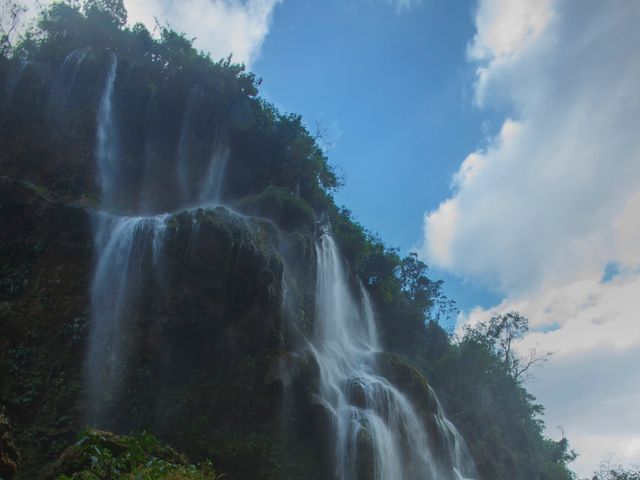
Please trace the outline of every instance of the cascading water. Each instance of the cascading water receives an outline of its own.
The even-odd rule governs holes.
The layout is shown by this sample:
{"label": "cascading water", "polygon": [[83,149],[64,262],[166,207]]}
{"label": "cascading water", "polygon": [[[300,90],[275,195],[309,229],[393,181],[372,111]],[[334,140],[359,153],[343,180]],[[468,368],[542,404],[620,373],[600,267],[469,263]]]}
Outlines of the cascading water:
{"label": "cascading water", "polygon": [[18,66],[11,69],[8,76],[2,100],[0,112],[0,119],[4,120],[12,102],[14,94],[20,82],[27,67],[32,62],[26,61],[21,61]]}
{"label": "cascading water", "polygon": [[[94,215],[94,242],[97,262],[91,290],[91,327],[89,339],[87,367],[88,389],[88,420],[95,424],[102,423],[108,413],[108,404],[117,402],[121,382],[128,360],[128,350],[123,329],[132,322],[136,312],[136,298],[145,280],[158,281],[158,276],[153,275],[161,266],[167,229],[166,220],[170,214],[126,216],[120,216],[114,213],[120,209],[119,188],[123,178],[120,156],[118,128],[114,114],[114,98],[116,91],[118,60],[116,54],[110,54],[105,82],[97,114],[95,158],[97,170],[97,181],[101,194],[100,208],[111,213],[99,212]],[[186,178],[178,178],[178,187],[185,190],[182,207],[192,206],[198,200],[200,205],[212,205],[218,198],[229,150],[226,145],[226,137],[217,130],[214,137],[210,161],[195,193],[189,193]],[[185,158],[180,159],[188,169],[189,134],[180,139]],[[69,59],[61,69],[68,70],[73,62]],[[84,57],[76,58],[80,54],[73,54],[73,60],[81,62]]]}
{"label": "cascading water", "polygon": [[100,188],[102,196],[102,204],[111,207],[119,176],[117,137],[113,115],[113,97],[118,65],[117,57],[112,53],[110,60],[104,89],[97,116],[96,152],[95,153]]}
{"label": "cascading water", "polygon": [[192,156],[192,148],[191,150],[193,132],[200,103],[202,99],[202,90],[196,85],[190,92],[189,96],[186,103],[182,121],[182,128],[178,144],[176,159],[176,171],[178,183],[178,187],[181,197],[184,202],[190,201],[192,186],[194,182],[194,172],[192,171],[190,159]]}
{"label": "cascading water", "polygon": [[219,196],[226,167],[230,153],[224,127],[220,127],[215,133],[213,147],[210,161],[198,197],[199,203],[215,202],[219,200]]}
{"label": "cascading water", "polygon": [[66,56],[53,82],[49,96],[49,101],[47,115],[49,122],[57,120],[57,114],[61,110],[68,106],[72,92],[76,89],[78,76],[88,56],[92,52],[92,47],[85,47],[73,51]]}
{"label": "cascading water", "polygon": [[224,125],[216,125],[207,165],[205,170],[201,169],[197,162],[200,152],[194,146],[194,138],[199,114],[201,110],[204,96],[201,88],[196,85],[191,91],[186,103],[182,121],[182,129],[178,143],[176,159],[176,172],[178,187],[183,205],[208,204],[218,201],[222,182],[230,153],[228,146],[228,133]]}
{"label": "cascading water", "polygon": [[94,218],[95,246],[98,259],[91,292],[91,314],[92,320],[87,365],[89,404],[89,418],[93,423],[102,421],[106,404],[117,399],[119,379],[127,362],[127,352],[122,343],[124,323],[131,311],[135,298],[145,274],[149,274],[160,263],[166,228],[165,219],[166,215],[154,217],[119,217],[99,212]]}
{"label": "cascading water", "polygon": [[[379,373],[376,363],[378,344],[373,307],[366,291],[360,284],[360,300],[354,298],[336,245],[330,234],[324,232],[317,247],[316,322],[315,336],[309,345],[320,369],[320,384],[319,399],[329,413],[333,423],[336,467],[335,475],[338,480],[357,480],[364,479],[387,480],[438,479],[449,480],[473,477],[476,471],[461,438],[451,423],[444,416],[439,405],[434,414],[440,431],[437,439],[429,438],[421,421],[408,399]],[[444,448],[436,449],[437,441],[442,442]]]}

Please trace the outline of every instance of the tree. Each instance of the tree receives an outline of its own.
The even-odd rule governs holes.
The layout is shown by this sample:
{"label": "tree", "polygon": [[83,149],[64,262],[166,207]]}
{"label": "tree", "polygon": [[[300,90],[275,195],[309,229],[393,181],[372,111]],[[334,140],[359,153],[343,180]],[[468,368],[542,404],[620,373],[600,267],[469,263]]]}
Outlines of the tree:
{"label": "tree", "polygon": [[515,310],[492,317],[488,323],[482,322],[475,327],[471,327],[466,330],[465,335],[473,336],[489,344],[501,358],[505,368],[510,377],[517,381],[527,377],[531,368],[535,365],[547,361],[553,352],[539,353],[535,348],[530,350],[526,355],[520,355],[514,351],[514,343],[524,338],[529,329],[529,320]]}
{"label": "tree", "polygon": [[25,7],[11,0],[0,0],[0,55],[7,57],[12,50],[12,40],[19,28],[22,16],[26,11]]}
{"label": "tree", "polygon": [[628,467],[624,467],[610,459],[608,459],[601,463],[594,475],[592,480],[640,480],[640,465],[632,465]]}
{"label": "tree", "polygon": [[83,7],[84,11],[88,15],[93,12],[97,12],[107,16],[108,18],[120,28],[123,28],[127,22],[127,12],[123,2],[123,0],[86,0]]}
{"label": "tree", "polygon": [[577,453],[570,449],[568,439],[564,436],[564,432],[562,428],[558,427],[562,434],[562,438],[558,441],[554,441],[550,439],[544,439],[545,456],[546,460],[544,467],[542,480],[569,480],[577,478],[569,469],[568,465],[578,457]]}
{"label": "tree", "polygon": [[409,301],[416,305],[424,314],[433,306],[435,297],[440,288],[440,283],[431,281],[426,275],[428,268],[426,264],[418,258],[417,253],[411,252],[407,257],[403,258],[400,264],[398,272],[401,284],[401,288],[407,297]]}

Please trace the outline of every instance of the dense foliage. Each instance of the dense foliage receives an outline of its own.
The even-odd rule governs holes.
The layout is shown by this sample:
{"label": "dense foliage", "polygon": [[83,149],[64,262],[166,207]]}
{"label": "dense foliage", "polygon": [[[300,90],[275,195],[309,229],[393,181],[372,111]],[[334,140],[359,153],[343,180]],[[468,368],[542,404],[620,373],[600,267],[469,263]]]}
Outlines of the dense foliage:
{"label": "dense foliage", "polygon": [[154,480],[215,480],[221,476],[216,473],[209,461],[198,465],[189,464],[186,458],[160,442],[152,435],[145,432],[136,435],[117,437],[111,434],[94,430],[84,430],[76,444],[68,449],[55,467],[74,471],[58,475],[56,480],[135,480],[139,479]]}
{"label": "dense foliage", "polygon": [[[506,351],[504,347],[516,339],[521,329],[526,326],[526,319],[511,313],[492,319],[489,323],[467,328],[461,338],[450,344],[442,355],[427,362],[425,368],[449,412],[467,440],[484,478],[539,479],[549,480],[573,478],[566,465],[576,457],[570,450],[566,438],[556,442],[543,437],[542,431],[544,426],[540,416],[544,410],[526,390],[522,382],[522,377],[512,367],[519,362],[513,352]],[[506,322],[508,326],[496,328]]]}
{"label": "dense foliage", "polygon": [[[163,175],[163,162],[175,153],[184,106],[195,91],[204,108],[200,114],[201,123],[221,122],[228,125],[233,158],[229,165],[224,187],[224,200],[243,211],[269,217],[283,229],[313,232],[317,222],[328,222],[354,275],[363,280],[376,304],[385,348],[403,356],[425,374],[438,393],[445,408],[467,440],[483,479],[563,480],[573,478],[566,465],[574,458],[565,438],[557,443],[543,437],[542,408],[523,386],[522,361],[511,351],[511,343],[526,329],[526,319],[516,316],[468,329],[460,338],[453,338],[440,324],[456,312],[454,303],[442,294],[442,282],[429,279],[427,265],[412,253],[404,257],[352,218],[351,211],[336,205],[331,194],[342,184],[316,140],[298,115],[282,113],[258,96],[259,80],[229,58],[218,61],[195,49],[190,40],[164,26],[155,37],[142,25],[127,26],[127,16],[121,0],[89,0],[79,6],[74,3],[55,3],[42,13],[37,29],[26,34],[13,48],[7,48],[8,38],[3,37],[0,73],[7,88],[9,72],[27,63],[46,65],[52,73],[61,69],[70,53],[91,47],[89,63],[82,74],[99,85],[107,54],[115,54],[128,69],[131,81],[125,94],[128,112],[154,110],[151,121],[144,114],[121,116],[125,125],[121,148],[123,158],[138,158],[150,150],[157,152],[152,177]],[[119,478],[165,478],[157,472],[175,472],[173,478],[216,478],[208,465],[201,468],[170,464],[163,460],[144,461],[148,445],[155,444],[151,437],[128,437],[125,457],[101,450],[93,434],[85,434],[80,445],[92,464],[87,472],[71,478],[100,478],[106,471],[118,473]],[[19,174],[28,163],[44,130],[46,112],[42,102],[34,106],[27,103],[11,105],[13,120],[0,135],[0,146],[21,164],[14,168]],[[73,104],[76,127],[60,134],[54,156],[69,157],[91,150],[92,136],[77,133],[94,116],[99,87],[86,92],[86,99]],[[50,185],[61,196],[78,196],[88,181],[72,180]],[[28,93],[36,88],[33,80],[19,86]],[[142,174],[135,165],[130,167],[132,179]],[[159,190],[149,194],[165,199],[166,192]]]}
{"label": "dense foliage", "polygon": [[605,460],[599,467],[595,473],[592,480],[640,480],[640,465],[633,465],[628,467],[624,467],[610,460]]}

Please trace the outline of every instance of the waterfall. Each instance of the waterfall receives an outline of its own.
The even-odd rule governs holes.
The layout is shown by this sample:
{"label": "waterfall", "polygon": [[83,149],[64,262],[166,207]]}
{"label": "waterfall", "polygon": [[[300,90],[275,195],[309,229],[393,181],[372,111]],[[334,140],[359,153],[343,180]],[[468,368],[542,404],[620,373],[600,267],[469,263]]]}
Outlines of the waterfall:
{"label": "waterfall", "polygon": [[[440,406],[433,413],[439,429],[439,438],[429,438],[421,420],[408,399],[386,379],[380,375],[376,360],[379,349],[375,320],[370,298],[363,286],[359,285],[359,298],[355,298],[336,245],[330,234],[324,232],[317,246],[316,325],[310,348],[320,369],[320,387],[318,398],[332,419],[336,476],[338,480],[388,480],[435,479],[452,480],[473,476],[475,470],[461,438],[451,423],[444,416]],[[444,446],[444,453],[435,448],[439,440]]]}
{"label": "waterfall", "polygon": [[[149,275],[160,262],[166,224],[167,214],[152,216],[120,216],[99,211],[93,215],[94,246],[96,254],[96,265],[91,290],[91,322],[88,346],[87,370],[88,416],[91,423],[101,422],[106,415],[107,405],[117,401],[122,377],[126,368],[128,352],[124,340],[127,323],[135,312],[135,302],[145,275]],[[97,114],[95,155],[97,170],[97,182],[100,188],[102,208],[113,209],[121,176],[119,165],[118,137],[113,111],[113,101],[118,62],[117,56],[110,54],[105,83]]]}
{"label": "waterfall", "polygon": [[113,114],[113,97],[117,71],[117,57],[112,53],[110,60],[105,84],[97,115],[96,153],[95,154],[97,165],[98,178],[102,196],[103,205],[111,206],[119,177],[117,138],[117,134]]}
{"label": "waterfall", "polygon": [[178,143],[176,159],[176,172],[179,191],[183,202],[189,202],[191,199],[191,190],[194,174],[190,161],[193,149],[191,147],[194,126],[202,96],[202,90],[196,85],[190,92],[186,103],[182,121],[182,125],[180,137]]}
{"label": "waterfall", "polygon": [[[105,81],[97,112],[95,156],[96,162],[96,181],[101,193],[100,211],[94,213],[93,224],[96,265],[91,288],[91,321],[87,357],[88,420],[94,424],[103,422],[108,416],[110,406],[117,405],[129,358],[129,345],[133,343],[127,333],[139,314],[137,301],[147,283],[157,287],[162,281],[163,248],[166,240],[168,214],[123,216],[116,213],[122,206],[118,204],[120,185],[125,180],[121,165],[118,127],[114,113],[118,60],[116,54],[110,54]],[[218,199],[229,151],[224,128],[218,128],[213,138],[212,153],[200,179],[192,179],[192,172],[188,173],[189,145],[194,112],[197,107],[197,97],[188,102],[183,128],[178,147],[178,165],[183,164],[178,171],[179,188],[184,195],[179,209],[189,207],[196,201],[203,205],[211,205]],[[72,63],[83,60],[79,53],[75,53],[66,59],[62,71],[68,71]],[[198,227],[193,225],[192,236]]]}
{"label": "waterfall", "polygon": [[92,47],[88,46],[71,52],[66,56],[54,79],[49,95],[49,100],[47,110],[47,118],[50,124],[55,121],[59,120],[58,115],[62,109],[66,108],[70,101],[72,92],[76,89],[78,76],[88,56],[92,51]]}
{"label": "waterfall", "polygon": [[199,194],[198,200],[204,204],[218,201],[222,185],[222,182],[230,152],[226,135],[223,127],[219,127],[215,132],[213,146],[209,164]]}
{"label": "waterfall", "polygon": [[204,96],[201,88],[197,85],[191,89],[183,112],[182,126],[177,148],[176,161],[176,171],[177,187],[184,205],[203,204],[210,204],[218,201],[227,164],[230,154],[227,129],[222,125],[216,125],[213,137],[213,141],[207,163],[204,170],[197,164],[200,160],[200,149],[194,147],[195,138],[195,131]]}
{"label": "waterfall", "polygon": [[103,213],[97,213],[94,218],[94,243],[98,258],[91,291],[91,327],[90,331],[87,366],[89,404],[89,417],[92,422],[102,421],[106,404],[117,399],[119,393],[118,385],[127,363],[127,352],[122,341],[124,336],[125,322],[132,315],[135,302],[145,275],[149,276],[160,263],[166,228],[166,214],[153,217],[119,217]]}
{"label": "waterfall", "polygon": [[5,87],[5,91],[2,99],[0,119],[4,120],[12,104],[14,95],[22,79],[24,73],[26,69],[32,62],[25,60],[19,62],[17,69],[14,65],[8,73]]}

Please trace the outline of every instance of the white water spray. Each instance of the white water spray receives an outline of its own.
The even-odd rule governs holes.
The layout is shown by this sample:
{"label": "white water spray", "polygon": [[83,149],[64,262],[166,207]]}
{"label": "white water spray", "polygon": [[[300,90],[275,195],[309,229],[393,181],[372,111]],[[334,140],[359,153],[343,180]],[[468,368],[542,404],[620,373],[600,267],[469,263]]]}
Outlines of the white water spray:
{"label": "white water spray", "polygon": [[224,125],[216,125],[208,163],[203,171],[202,165],[197,165],[200,159],[197,153],[199,149],[192,144],[196,142],[194,131],[197,125],[199,112],[202,107],[203,93],[200,87],[196,85],[190,92],[186,103],[182,121],[182,128],[178,143],[176,159],[176,168],[177,186],[184,206],[201,205],[211,204],[219,201],[225,172],[230,153],[227,130]]}
{"label": "white water spray", "polygon": [[[319,399],[332,418],[334,438],[335,475],[338,480],[369,480],[458,479],[474,475],[473,464],[459,435],[453,426],[444,416],[439,406],[434,413],[440,430],[439,438],[429,438],[421,420],[407,398],[386,379],[379,374],[376,359],[379,348],[372,305],[366,290],[360,285],[360,299],[355,298],[343,266],[343,262],[332,236],[325,232],[317,247],[316,330],[310,346],[320,369],[320,384]],[[437,442],[444,442],[445,450],[444,454],[436,449]]]}
{"label": "white water spray", "polygon": [[192,170],[192,163],[190,162],[192,155],[192,150],[191,146],[193,139],[193,131],[197,116],[199,106],[202,99],[202,91],[197,85],[191,89],[186,103],[182,121],[182,127],[177,149],[176,162],[176,172],[178,184],[178,188],[183,202],[189,202],[191,199],[194,173]]}
{"label": "white water spray", "polygon": [[122,341],[125,323],[129,318],[142,282],[159,264],[166,230],[165,215],[154,217],[120,217],[99,213],[94,219],[95,239],[95,248],[98,253],[98,260],[91,290],[91,316],[92,320],[89,339],[87,370],[90,401],[90,419],[95,422],[101,420],[104,413],[104,404],[117,399],[119,378],[127,364],[127,351]]}
{"label": "white water spray", "polygon": [[[88,348],[87,370],[89,401],[89,419],[94,422],[100,422],[105,413],[105,404],[116,401],[120,392],[118,387],[127,362],[127,349],[123,340],[123,329],[133,313],[135,300],[144,276],[159,265],[166,229],[166,214],[154,216],[119,216],[100,212],[94,215],[94,243],[97,261],[91,292],[91,324]],[[117,57],[112,54],[109,61],[105,84],[97,115],[95,158],[97,165],[97,178],[101,193],[102,206],[111,210],[116,199],[118,183],[122,180],[119,165],[118,135],[113,114],[113,100],[118,64]]]}
{"label": "white water spray", "polygon": [[99,107],[97,118],[96,150],[95,155],[97,163],[98,178],[101,191],[103,204],[111,205],[119,176],[117,137],[117,133],[113,116],[113,98],[118,64],[116,55],[111,54],[105,85]]}
{"label": "white water spray", "polygon": [[199,194],[198,200],[204,204],[218,201],[227,164],[230,155],[230,151],[227,139],[222,126],[215,132],[213,147],[209,164]]}
{"label": "white water spray", "polygon": [[47,118],[50,123],[58,120],[58,116],[62,110],[68,107],[72,94],[76,89],[78,76],[82,69],[86,59],[92,51],[92,47],[88,46],[71,52],[66,56],[54,79],[49,95],[49,99],[47,113]]}
{"label": "white water spray", "polygon": [[[97,262],[91,290],[91,327],[89,339],[87,367],[89,402],[89,421],[102,422],[108,412],[107,404],[117,402],[128,359],[126,331],[138,314],[136,302],[145,282],[160,282],[162,263],[167,230],[167,213],[150,216],[121,216],[100,212],[94,216],[94,240]],[[117,209],[119,186],[123,181],[117,124],[114,115],[114,104],[118,67],[117,56],[110,54],[105,83],[97,114],[95,158],[97,166],[97,181],[101,194],[101,207],[111,212]],[[203,205],[210,205],[218,199],[229,151],[224,134],[215,134],[210,161],[198,185],[191,189],[186,175],[178,176],[179,188],[185,192],[181,209],[199,201]],[[190,135],[187,131],[180,140],[178,152],[188,156]],[[187,109],[197,107],[194,101]]]}

